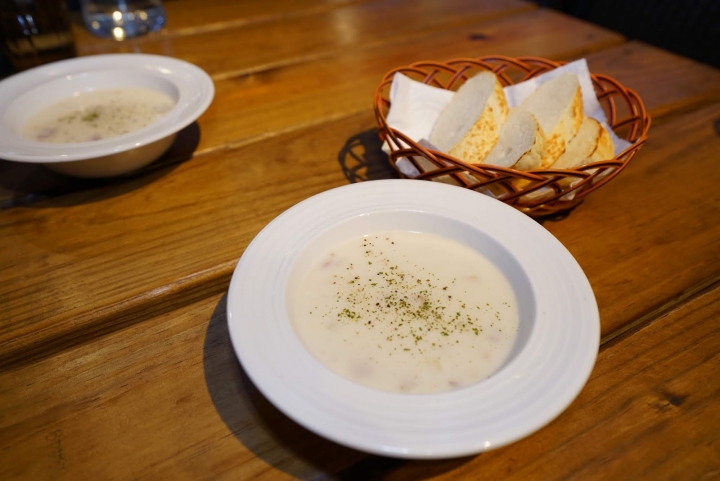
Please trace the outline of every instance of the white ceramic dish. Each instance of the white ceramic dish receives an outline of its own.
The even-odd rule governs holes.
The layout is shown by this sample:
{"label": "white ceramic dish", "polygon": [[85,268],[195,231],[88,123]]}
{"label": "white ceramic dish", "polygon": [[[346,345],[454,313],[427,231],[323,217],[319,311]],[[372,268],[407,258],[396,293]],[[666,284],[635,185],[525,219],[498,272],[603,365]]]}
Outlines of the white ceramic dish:
{"label": "white ceramic dish", "polygon": [[[0,159],[43,164],[52,169],[71,175],[83,177],[104,177],[130,172],[154,161],[169,148],[177,132],[197,119],[209,107],[214,95],[214,85],[207,73],[190,63],[164,56],[137,54],[114,54],[76,58],[45,65],[12,76],[0,82]],[[165,93],[175,100],[175,106],[168,114],[145,128],[116,137],[90,142],[64,144],[33,141],[22,137],[19,132],[28,120],[42,108],[77,93],[124,87],[154,89]]]}
{"label": "white ceramic dish", "polygon": [[[265,227],[245,251],[233,275],[228,296],[228,322],[232,344],[248,376],[271,402],[301,425],[335,442],[370,453],[403,458],[442,458],[474,454],[511,443],[541,428],[562,412],[578,394],[590,375],[599,347],[599,316],[592,289],[577,262],[551,234],[530,218],[499,201],[459,187],[408,180],[385,180],[350,185],[319,194],[289,209]],[[416,395],[387,393],[363,387],[337,375],[314,358],[299,341],[288,318],[285,302],[289,276],[301,250],[323,249],[350,237],[390,229],[403,229],[443,235],[475,248],[495,263],[511,282],[519,303],[521,325],[513,351],[501,369],[492,376],[476,385],[445,393]]]}

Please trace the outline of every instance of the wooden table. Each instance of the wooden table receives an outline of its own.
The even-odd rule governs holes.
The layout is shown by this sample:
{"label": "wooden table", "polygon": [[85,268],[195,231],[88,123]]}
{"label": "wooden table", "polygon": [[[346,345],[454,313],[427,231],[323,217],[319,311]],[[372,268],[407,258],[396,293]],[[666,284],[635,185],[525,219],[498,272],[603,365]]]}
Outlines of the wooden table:
{"label": "wooden table", "polygon": [[[720,472],[720,71],[521,0],[449,1],[395,0],[218,0],[211,2],[168,0],[168,27],[158,34],[122,43],[95,38],[78,26],[75,31],[79,53],[142,52],[174,56],[198,64],[216,80],[215,102],[160,161],[129,178],[94,181],[69,179],[27,165],[0,163],[0,479],[404,479],[716,479]],[[602,346],[592,377],[577,399],[559,418],[526,439],[476,457],[439,461],[402,461],[366,455],[324,440],[289,420],[258,393],[241,369],[230,346],[225,318],[226,292],[234,266],[253,237],[280,212],[311,195],[354,181],[394,176],[380,152],[371,103],[375,87],[387,69],[419,60],[478,56],[487,54],[532,55],[561,60],[586,57],[593,71],[611,75],[640,94],[654,121],[647,144],[622,174],[590,197],[565,220],[543,224],[575,255],[594,288],[601,314]]]}

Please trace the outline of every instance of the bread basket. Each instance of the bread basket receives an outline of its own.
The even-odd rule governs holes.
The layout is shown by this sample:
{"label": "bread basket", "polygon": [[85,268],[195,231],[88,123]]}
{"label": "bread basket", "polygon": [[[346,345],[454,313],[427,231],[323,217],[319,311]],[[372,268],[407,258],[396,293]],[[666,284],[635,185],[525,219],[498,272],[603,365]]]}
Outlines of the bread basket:
{"label": "bread basket", "polygon": [[397,167],[396,162],[403,157],[412,162],[420,174],[411,178],[451,183],[492,196],[534,217],[543,217],[568,211],[582,202],[586,196],[611,180],[624,169],[646,140],[651,121],[639,96],[607,75],[591,74],[597,98],[607,117],[608,123],[617,135],[633,144],[611,160],[591,163],[576,169],[561,170],[557,169],[524,171],[482,164],[470,164],[441,152],[425,148],[398,131],[388,126],[386,118],[390,106],[389,91],[395,73],[400,72],[415,80],[440,88],[455,90],[466,80],[482,70],[490,70],[496,74],[503,86],[519,83],[565,64],[536,57],[522,57],[514,58],[496,55],[480,57],[475,59],[463,58],[450,60],[446,62],[424,61],[396,68],[387,73],[376,90],[374,100],[374,107],[381,139],[390,147],[390,164],[401,176],[407,178]]}

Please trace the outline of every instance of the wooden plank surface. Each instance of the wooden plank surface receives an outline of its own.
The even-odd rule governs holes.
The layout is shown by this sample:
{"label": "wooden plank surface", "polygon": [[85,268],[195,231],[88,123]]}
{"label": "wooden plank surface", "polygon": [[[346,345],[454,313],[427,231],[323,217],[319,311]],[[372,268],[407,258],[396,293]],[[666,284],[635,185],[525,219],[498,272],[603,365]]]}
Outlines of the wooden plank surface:
{"label": "wooden plank surface", "polygon": [[324,57],[343,49],[381,45],[392,41],[422,37],[439,31],[534,9],[534,4],[520,0],[492,0],[481,2],[469,2],[462,0],[449,0],[440,4],[419,0],[390,0],[365,2],[307,11],[304,15],[275,15],[262,22],[242,21],[233,26],[232,20],[219,29],[204,30],[196,34],[177,37],[158,36],[142,37],[121,42],[91,38],[86,41],[78,39],[78,52],[82,55],[104,53],[143,53],[168,55],[194,63],[214,76],[219,75],[224,77],[262,70]]}
{"label": "wooden plank surface", "polygon": [[225,315],[226,297],[215,296],[27,366],[0,373],[0,479],[246,479],[251,477],[261,479],[415,479],[422,478],[469,479],[480,473],[488,479],[699,479],[720,469],[720,393],[715,382],[720,353],[720,332],[716,321],[720,308],[720,287],[691,300],[670,314],[604,347],[588,384],[564,414],[534,435],[504,448],[475,457],[436,462],[406,462],[370,457],[321,439],[290,421],[257,392],[237,363],[229,341]]}
{"label": "wooden plank surface", "polygon": [[323,471],[340,471],[363,457],[361,453],[341,447],[311,434],[290,421],[257,393],[240,369],[230,345],[225,317],[225,299],[213,296],[183,311],[172,312],[147,325],[132,327],[90,345],[74,349],[25,368],[0,374],[0,479],[45,479],[49,477],[61,479],[202,479],[305,479],[321,466]]}
{"label": "wooden plank surface", "polygon": [[[638,92],[656,125],[675,113],[681,113],[690,109],[720,100],[720,71],[707,66],[639,42],[629,42],[619,46],[587,55],[592,71],[610,75]],[[105,179],[97,180],[77,179],[54,173],[39,166],[4,161],[0,161],[0,209],[79,191],[119,183],[124,179]],[[231,143],[239,144],[267,136],[278,135],[282,130],[259,133],[254,137],[238,142],[233,137],[233,128],[202,129],[202,147],[197,151],[200,141],[200,130],[196,124],[184,130],[170,151],[160,160],[132,177],[147,175],[151,180],[154,175],[148,175],[164,167],[176,164]],[[249,118],[244,98],[237,96],[234,89],[224,87],[233,80],[218,81],[215,103],[223,107],[226,126],[235,125],[239,119]],[[352,86],[360,95],[353,95],[354,102],[351,106],[353,111],[368,108],[367,96],[372,95],[372,90],[377,79],[368,78],[363,87]],[[300,116],[300,125],[284,129],[301,128],[314,120]],[[264,91],[269,92],[275,91],[270,78]],[[340,108],[335,111],[329,110],[326,114],[332,116],[342,115]],[[210,114],[199,121],[204,125]],[[334,103],[328,108],[333,109],[338,104]],[[285,120],[278,114],[274,118]],[[311,83],[308,77],[304,82]],[[299,100],[294,98],[293,105]],[[378,69],[378,78],[382,75]],[[233,117],[232,112],[239,113]]]}
{"label": "wooden plank surface", "polygon": [[[30,352],[73,343],[105,330],[141,320],[171,306],[197,299],[195,291],[206,293],[225,289],[235,263],[253,236],[278,213],[308,196],[348,182],[342,169],[350,176],[354,161],[350,153],[354,141],[360,156],[369,151],[366,161],[378,166],[379,176],[387,176],[369,112],[275,139],[254,143],[236,150],[220,151],[181,165],[149,185],[139,178],[136,182],[78,194],[3,212],[0,291],[2,295],[2,361],[9,362]],[[635,318],[671,303],[685,292],[701,287],[720,275],[720,232],[714,227],[720,208],[720,170],[715,168],[720,140],[713,126],[720,114],[719,104],[657,126],[647,144],[624,173],[592,196],[565,221],[545,224],[567,246],[585,270],[598,298],[604,334],[621,328]],[[198,188],[204,181],[213,188]],[[37,279],[44,280],[39,292]]]}
{"label": "wooden plank surface", "polygon": [[[273,52],[273,60],[266,63],[224,64],[222,72],[216,75],[216,99],[201,120],[202,135],[196,152],[202,153],[212,149],[253,140],[369,108],[380,78],[392,68],[415,61],[428,59],[445,60],[450,58],[488,54],[533,55],[562,59],[575,57],[620,43],[623,37],[550,11],[540,10],[489,21],[484,21],[429,34],[423,31],[413,31],[413,37],[397,40],[390,44],[370,42],[351,50],[346,50],[326,58],[306,58],[300,63],[291,55],[287,61]],[[214,51],[212,42],[199,51],[196,44],[191,45],[191,51],[204,58],[206,51]],[[229,62],[245,62],[243,55],[233,55]],[[174,56],[187,59],[182,52],[173,52]],[[211,65],[200,65],[212,72]],[[221,58],[228,59],[224,51]],[[481,40],[472,35],[482,35]]]}
{"label": "wooden plank surface", "polygon": [[[245,245],[272,218],[291,205],[311,195],[348,182],[335,160],[351,138],[375,126],[369,111],[375,86],[384,71],[417,52],[415,43],[402,43],[376,51],[351,52],[336,57],[337,65],[374,65],[363,70],[360,80],[338,74],[348,69],[336,69],[337,84],[332,89],[312,84],[314,68],[304,64],[266,73],[258,84],[228,89],[227,101],[216,102],[201,120],[202,136],[207,132],[226,147],[207,151],[204,156],[123,183],[3,212],[0,218],[0,348],[0,360],[16,357],[25,349],[46,350],[48,345],[85,339],[108,326],[135,322],[147,312],[156,313],[149,304],[161,297],[176,303],[173,292],[184,298],[190,285],[205,289],[225,281]],[[517,15],[512,22],[497,21],[482,23],[490,37],[485,48],[502,53],[531,53],[554,57],[572,56],[620,40],[617,36],[552,13],[543,11]],[[462,56],[473,42],[456,32],[430,38],[444,41],[426,44]],[[227,146],[227,139],[245,136],[271,137],[234,151]],[[283,101],[271,102],[272,92],[284,92]],[[372,150],[378,155],[377,136],[370,134]],[[532,40],[549,37],[565,42],[545,43]],[[525,38],[514,35],[526,23]],[[304,130],[295,130],[296,126],[321,122]],[[563,26],[565,31],[556,38],[550,34]],[[271,136],[288,129],[283,138]],[[360,109],[363,115],[347,117]],[[44,289],[36,289],[40,278]]]}
{"label": "wooden plank surface", "polygon": [[717,227],[720,216],[720,191],[715,187],[720,181],[720,170],[717,165],[720,142],[720,103],[654,126],[645,146],[621,175],[591,196],[564,221],[544,223],[546,227],[569,249],[588,275],[600,307],[603,336],[627,326],[629,321],[668,307],[695,291],[720,279],[720,231]]}
{"label": "wooden plank surface", "polygon": [[[720,169],[716,168],[720,143],[720,73],[714,69],[622,37],[602,29],[517,0],[427,2],[422,0],[211,1],[167,0],[170,24],[163,32],[120,44],[76,32],[81,54],[121,51],[161,53],[196,62],[213,74],[218,91],[214,104],[200,120],[185,130],[166,158],[130,178],[79,182],[0,161],[0,241],[0,479],[242,479],[548,479],[710,479],[720,474],[720,393],[716,382],[720,340],[717,319],[720,314]],[[377,81],[389,68],[419,60],[484,54],[537,55],[561,60],[587,56],[593,72],[607,73],[639,92],[654,119],[649,141],[627,170],[564,219],[543,224],[568,247],[588,275],[600,307],[603,342],[595,371],[577,400],[557,420],[525,440],[481,456],[439,462],[408,462],[368,456],[321,439],[290,421],[258,393],[237,364],[227,334],[224,293],[235,263],[251,239],[268,221],[294,203],[337,185],[392,175],[379,149],[370,103]]]}
{"label": "wooden plank surface", "polygon": [[720,70],[641,42],[629,41],[617,47],[597,52],[587,57],[591,72],[609,75],[618,80],[625,86],[636,91],[642,100],[655,126],[677,115],[720,101]]}
{"label": "wooden plank surface", "polygon": [[490,21],[476,23],[429,35],[423,34],[387,45],[380,45],[349,51],[330,57],[238,76],[236,71],[223,81],[216,81],[216,99],[202,120],[202,137],[198,146],[199,153],[221,146],[240,143],[315,123],[319,121],[367,109],[371,104],[373,94],[382,76],[392,68],[422,60],[447,60],[451,58],[498,54],[514,56],[533,55],[559,59],[571,59],[618,44],[623,40],[621,36],[550,11],[538,10]]}
{"label": "wooden plank surface", "polygon": [[[327,58],[261,71],[246,75],[216,81],[215,101],[197,123],[183,132],[173,149],[156,163],[138,174],[143,175],[158,169],[216,149],[237,146],[370,109],[375,88],[386,71],[403,63],[430,58],[445,60],[453,57],[503,53],[511,55],[531,54],[556,58],[571,58],[621,42],[622,38],[609,32],[548,11],[539,11],[516,15],[512,19],[478,22],[466,28],[430,35],[420,32],[418,38],[384,45],[364,46]],[[0,206],[31,202],[43,197],[107,184],[113,180],[90,181],[72,179],[55,174],[39,166],[0,161]],[[551,43],[532,39],[553,37]],[[473,35],[481,35],[482,39],[474,39]],[[218,50],[211,45],[209,50]]]}
{"label": "wooden plank surface", "polygon": [[[630,42],[591,54],[586,57],[593,71],[610,75],[638,92],[655,124],[675,113],[681,113],[690,109],[720,100],[720,71],[704,65],[639,42]],[[277,112],[263,125],[269,129],[276,128],[263,133],[251,122],[245,120],[255,114],[247,107],[246,98],[226,85],[235,82],[231,79],[218,81],[215,101],[223,121],[213,121],[210,117],[216,113],[215,107],[204,117],[200,119],[201,124],[218,123],[218,128],[203,128],[202,133],[196,124],[183,131],[171,150],[162,159],[132,176],[148,176],[160,169],[231,144],[238,145],[279,134],[284,130],[299,128],[322,120],[321,114],[334,118],[343,115],[342,106],[348,104],[352,112],[369,108],[369,98],[384,69],[377,69],[375,79],[368,76],[361,87],[346,78],[338,78],[334,101],[321,112],[311,109],[318,117],[312,119],[306,114],[293,114],[299,125],[289,126],[289,119]],[[104,179],[98,180],[76,179],[51,172],[43,167],[0,160],[0,209],[83,190],[116,184],[124,179]],[[288,92],[272,78],[267,78],[263,89],[258,89],[257,94],[265,93],[268,103],[272,92]],[[346,81],[356,94],[344,103],[338,100],[342,94],[342,83]],[[304,100],[295,92],[295,97],[287,100],[286,105],[308,105],[316,95]],[[239,141],[234,136],[244,131],[252,137]],[[312,84],[311,76],[298,74],[304,84]],[[240,124],[241,130],[233,129]],[[276,122],[285,122],[284,127]],[[279,103],[275,109],[283,108]],[[248,128],[257,130],[247,132]]]}
{"label": "wooden plank surface", "polygon": [[[434,462],[386,462],[381,478],[390,481],[422,479],[451,480],[472,479],[537,480],[694,480],[715,479],[720,473],[720,393],[717,383],[708,381],[715,378],[720,364],[720,332],[717,321],[720,310],[720,288],[716,285],[713,290],[602,350],[588,384],[569,408],[556,420],[535,434],[512,445],[472,458]],[[376,461],[364,463],[345,472],[345,476],[352,479],[371,479]]]}

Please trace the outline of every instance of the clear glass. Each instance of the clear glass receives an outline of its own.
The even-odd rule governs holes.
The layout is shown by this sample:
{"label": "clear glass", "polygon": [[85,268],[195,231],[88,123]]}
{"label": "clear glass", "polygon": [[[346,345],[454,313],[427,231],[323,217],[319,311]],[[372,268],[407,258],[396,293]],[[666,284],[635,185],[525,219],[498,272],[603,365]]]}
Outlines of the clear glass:
{"label": "clear glass", "polygon": [[166,14],[161,0],[82,0],[82,13],[86,27],[95,35],[112,38],[118,41],[142,35],[162,29],[166,22]]}

